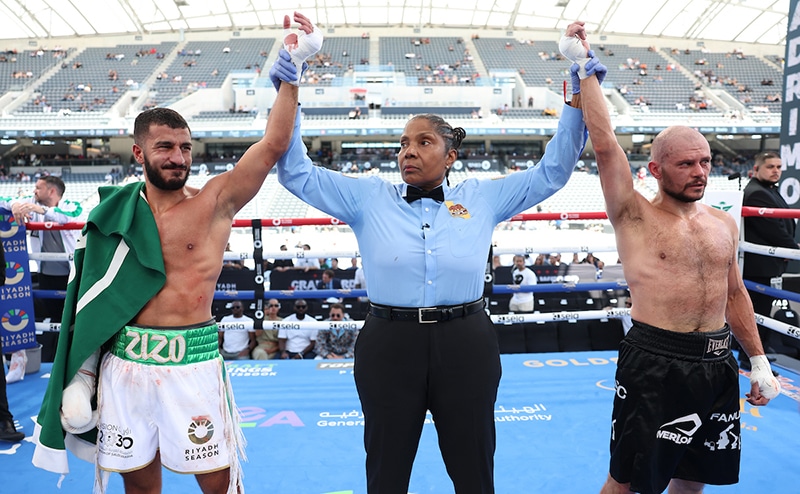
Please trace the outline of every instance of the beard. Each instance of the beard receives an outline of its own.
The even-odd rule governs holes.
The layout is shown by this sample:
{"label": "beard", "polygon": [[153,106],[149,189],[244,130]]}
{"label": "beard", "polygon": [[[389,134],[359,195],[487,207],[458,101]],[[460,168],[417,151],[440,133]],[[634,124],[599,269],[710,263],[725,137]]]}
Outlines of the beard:
{"label": "beard", "polygon": [[686,203],[696,202],[702,199],[704,194],[704,190],[698,195],[692,195],[688,194],[685,190],[674,190],[668,187],[663,187],[663,192],[674,199]]}
{"label": "beard", "polygon": [[166,178],[162,175],[160,170],[151,165],[147,156],[145,154],[144,158],[143,165],[148,181],[156,188],[167,191],[172,191],[182,189],[188,180],[188,166],[182,165],[172,165],[165,170],[185,168],[186,173],[181,177],[176,177]]}

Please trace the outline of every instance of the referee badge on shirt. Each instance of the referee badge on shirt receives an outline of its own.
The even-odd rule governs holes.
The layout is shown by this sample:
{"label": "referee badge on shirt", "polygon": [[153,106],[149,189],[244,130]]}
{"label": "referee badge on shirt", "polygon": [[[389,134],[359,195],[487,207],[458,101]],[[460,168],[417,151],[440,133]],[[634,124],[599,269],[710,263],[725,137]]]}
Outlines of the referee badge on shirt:
{"label": "referee badge on shirt", "polygon": [[446,205],[451,216],[458,218],[469,219],[471,217],[469,212],[463,205],[459,204],[454,204],[453,201],[445,201],[445,205]]}

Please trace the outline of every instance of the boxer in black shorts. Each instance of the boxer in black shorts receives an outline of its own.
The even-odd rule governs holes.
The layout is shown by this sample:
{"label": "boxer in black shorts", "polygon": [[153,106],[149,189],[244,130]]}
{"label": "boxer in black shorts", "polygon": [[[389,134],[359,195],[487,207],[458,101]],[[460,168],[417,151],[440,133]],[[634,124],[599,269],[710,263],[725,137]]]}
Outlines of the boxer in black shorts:
{"label": "boxer in black shorts", "polygon": [[718,331],[683,333],[656,328],[634,320],[632,328],[621,344],[616,379],[616,392],[612,417],[611,456],[610,474],[619,483],[630,483],[630,490],[641,493],[662,493],[673,477],[707,484],[726,485],[738,482],[740,452],[739,391],[737,362],[730,350],[731,333],[727,325]]}

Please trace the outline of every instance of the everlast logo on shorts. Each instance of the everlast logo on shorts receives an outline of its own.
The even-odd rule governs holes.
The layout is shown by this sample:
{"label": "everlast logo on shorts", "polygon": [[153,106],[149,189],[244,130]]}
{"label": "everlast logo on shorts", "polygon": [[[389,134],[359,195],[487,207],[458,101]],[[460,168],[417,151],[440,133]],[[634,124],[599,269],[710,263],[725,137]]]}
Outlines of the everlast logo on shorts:
{"label": "everlast logo on shorts", "polygon": [[706,357],[712,356],[714,357],[718,357],[724,354],[729,350],[730,346],[730,332],[723,337],[711,338],[707,338],[707,344],[705,352]]}

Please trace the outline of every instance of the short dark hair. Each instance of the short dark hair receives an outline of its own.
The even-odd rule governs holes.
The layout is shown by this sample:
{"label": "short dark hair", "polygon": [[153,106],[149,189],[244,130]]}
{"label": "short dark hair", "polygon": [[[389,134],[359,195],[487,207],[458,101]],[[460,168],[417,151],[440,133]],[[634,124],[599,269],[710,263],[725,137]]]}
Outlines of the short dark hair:
{"label": "short dark hair", "polygon": [[65,193],[65,185],[63,181],[60,177],[52,175],[44,175],[37,179],[43,181],[47,184],[48,187],[52,187],[56,189],[60,197]]}
{"label": "short dark hair", "polygon": [[763,151],[765,152],[758,153],[755,157],[755,166],[758,166],[764,163],[767,159],[771,159],[775,158],[780,159],[780,155],[774,151]]}
{"label": "short dark hair", "polygon": [[174,129],[186,129],[191,131],[187,122],[178,112],[168,108],[157,107],[142,112],[135,118],[133,138],[136,144],[141,146],[148,134],[152,125],[164,125]]}
{"label": "short dark hair", "polygon": [[328,277],[332,279],[335,278],[335,272],[331,269],[325,269],[323,272],[323,274],[327,275]]}

